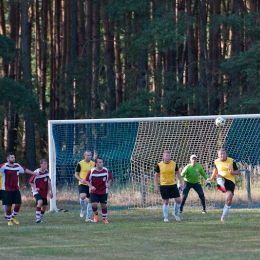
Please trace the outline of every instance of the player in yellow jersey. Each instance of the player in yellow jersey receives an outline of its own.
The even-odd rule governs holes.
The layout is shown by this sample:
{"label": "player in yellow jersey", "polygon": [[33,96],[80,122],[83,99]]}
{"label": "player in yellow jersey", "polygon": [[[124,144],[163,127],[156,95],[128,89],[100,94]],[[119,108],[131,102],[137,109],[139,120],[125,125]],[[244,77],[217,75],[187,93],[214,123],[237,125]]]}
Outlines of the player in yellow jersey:
{"label": "player in yellow jersey", "polygon": [[212,181],[216,176],[217,180],[218,189],[225,193],[226,193],[225,202],[222,215],[221,217],[221,221],[225,221],[231,207],[232,201],[234,195],[235,185],[235,175],[240,175],[240,171],[239,171],[235,162],[233,158],[227,157],[227,153],[225,149],[220,149],[218,152],[218,159],[214,160],[215,168],[212,175],[208,180],[208,181]]}
{"label": "player in yellow jersey", "polygon": [[79,183],[78,188],[80,198],[80,202],[81,208],[80,217],[83,218],[86,210],[86,199],[88,203],[87,207],[86,222],[94,222],[91,220],[92,208],[92,207],[90,199],[89,186],[87,185],[86,178],[87,174],[91,169],[95,167],[95,162],[91,161],[92,155],[91,151],[87,150],[84,153],[84,160],[80,161],[77,165],[75,172],[75,178],[78,179]]}
{"label": "player in yellow jersey", "polygon": [[[157,164],[156,168],[155,169],[154,181],[155,191],[158,192],[160,191],[163,203],[163,208],[164,222],[168,222],[169,200],[169,199],[174,198],[175,201],[174,206],[173,215],[177,221],[181,221],[178,215],[178,211],[180,206],[181,200],[179,191],[177,185],[175,176],[177,176],[180,182],[181,189],[183,189],[183,181],[177,165],[176,162],[172,161],[171,159],[171,155],[169,151],[164,151],[163,154],[163,161]],[[160,190],[158,187],[158,180],[160,176]]]}

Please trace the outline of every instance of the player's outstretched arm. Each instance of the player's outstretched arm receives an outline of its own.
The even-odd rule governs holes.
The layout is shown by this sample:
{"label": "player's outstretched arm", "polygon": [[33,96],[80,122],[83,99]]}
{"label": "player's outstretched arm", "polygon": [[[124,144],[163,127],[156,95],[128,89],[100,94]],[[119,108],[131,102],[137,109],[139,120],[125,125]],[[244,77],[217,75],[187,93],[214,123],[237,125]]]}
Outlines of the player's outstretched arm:
{"label": "player's outstretched arm", "polygon": [[218,170],[215,168],[213,171],[213,172],[210,178],[207,179],[207,181],[211,181],[215,178],[218,173]]}
{"label": "player's outstretched arm", "polygon": [[32,171],[28,169],[25,169],[25,173],[32,175],[36,175],[37,177],[39,174],[39,173],[35,171],[35,172]]}

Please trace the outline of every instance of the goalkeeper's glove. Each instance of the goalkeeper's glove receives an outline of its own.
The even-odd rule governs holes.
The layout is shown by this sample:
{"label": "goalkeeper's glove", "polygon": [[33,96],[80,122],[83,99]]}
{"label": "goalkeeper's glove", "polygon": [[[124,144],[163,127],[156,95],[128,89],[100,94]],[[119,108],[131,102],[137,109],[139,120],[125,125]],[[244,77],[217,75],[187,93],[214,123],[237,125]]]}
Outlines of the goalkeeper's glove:
{"label": "goalkeeper's glove", "polygon": [[205,187],[209,189],[211,188],[211,182],[210,181],[206,181],[206,183]]}

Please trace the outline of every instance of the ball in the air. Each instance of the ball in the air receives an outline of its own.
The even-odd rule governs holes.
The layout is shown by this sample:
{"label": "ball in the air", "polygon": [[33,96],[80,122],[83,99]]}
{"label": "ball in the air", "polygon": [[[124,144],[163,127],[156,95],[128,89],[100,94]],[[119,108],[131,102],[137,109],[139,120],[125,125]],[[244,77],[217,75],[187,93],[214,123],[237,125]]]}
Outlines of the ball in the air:
{"label": "ball in the air", "polygon": [[221,117],[218,117],[215,121],[215,123],[217,127],[222,126],[225,124],[225,119]]}

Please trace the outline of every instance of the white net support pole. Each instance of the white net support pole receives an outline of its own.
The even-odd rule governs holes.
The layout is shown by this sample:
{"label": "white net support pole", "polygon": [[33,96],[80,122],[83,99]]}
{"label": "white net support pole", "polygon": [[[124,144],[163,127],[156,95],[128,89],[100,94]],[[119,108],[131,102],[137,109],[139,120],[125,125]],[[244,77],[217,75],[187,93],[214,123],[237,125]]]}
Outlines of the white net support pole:
{"label": "white net support pole", "polygon": [[56,210],[57,209],[56,202],[56,191],[57,193],[56,186],[56,164],[55,147],[55,143],[53,139],[53,135],[52,122],[50,121],[48,121],[48,134],[49,132],[48,138],[49,156],[49,170],[51,181],[53,196],[52,200],[51,198],[50,201],[50,207],[49,211],[51,212]]}

